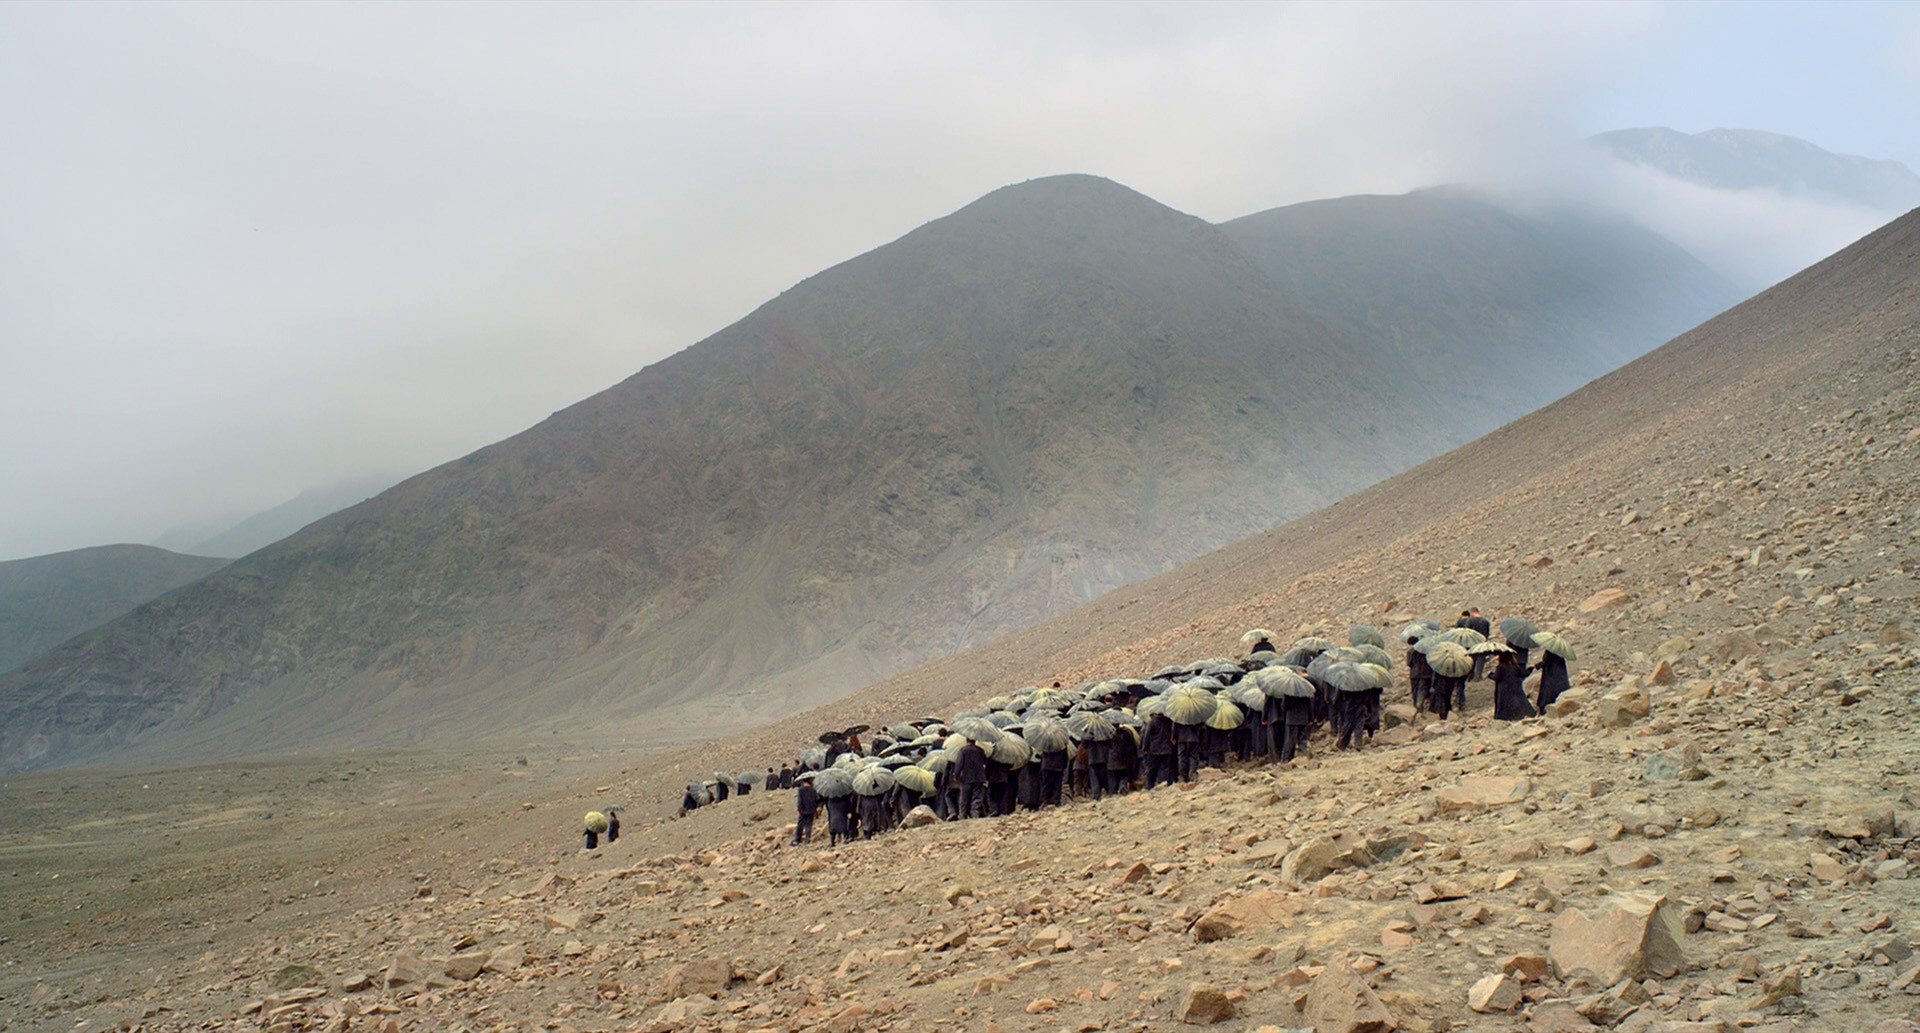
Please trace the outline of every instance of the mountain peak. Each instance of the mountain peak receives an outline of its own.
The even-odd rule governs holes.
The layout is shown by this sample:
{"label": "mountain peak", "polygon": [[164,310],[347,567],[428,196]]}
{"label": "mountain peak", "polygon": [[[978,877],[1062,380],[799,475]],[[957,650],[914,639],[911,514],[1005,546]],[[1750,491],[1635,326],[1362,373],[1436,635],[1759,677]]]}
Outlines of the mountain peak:
{"label": "mountain peak", "polygon": [[1772,189],[1788,194],[1821,196],[1886,211],[1901,211],[1920,205],[1920,176],[1900,162],[1831,152],[1799,138],[1761,130],[1717,128],[1690,135],[1667,127],[1646,127],[1605,132],[1589,138],[1590,143],[1618,160],[1651,169],[1700,185],[1727,190]]}

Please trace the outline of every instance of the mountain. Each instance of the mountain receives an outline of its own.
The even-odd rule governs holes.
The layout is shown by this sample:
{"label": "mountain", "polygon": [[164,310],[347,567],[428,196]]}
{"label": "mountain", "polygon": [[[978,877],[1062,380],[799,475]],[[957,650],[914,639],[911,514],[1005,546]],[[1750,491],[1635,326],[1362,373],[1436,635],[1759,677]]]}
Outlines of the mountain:
{"label": "mountain", "polygon": [[155,544],[164,548],[175,548],[194,555],[234,558],[248,554],[289,535],[318,519],[363,501],[394,485],[400,478],[396,476],[373,475],[355,478],[303,491],[285,502],[242,519],[220,521],[213,527],[198,526],[177,528],[155,540]]}
{"label": "mountain", "polygon": [[1920,205],[1920,176],[1900,162],[1832,153],[1801,139],[1758,130],[1714,129],[1691,135],[1660,126],[1605,132],[1589,139],[1593,145],[1622,162],[1651,168],[1676,178],[1708,187],[1733,190],[1768,189],[1791,195],[1813,195],[1895,213]]}
{"label": "mountain", "polygon": [[1356,196],[1287,206],[1223,223],[1222,228],[1312,317],[1384,351],[1391,368],[1416,372],[1409,386],[1433,408],[1453,411],[1436,438],[1448,446],[1463,443],[1574,390],[1741,300],[1744,293],[1677,246],[1626,221],[1559,208],[1519,213],[1458,189],[1435,189],[1394,196]]}
{"label": "mountain", "polygon": [[[1496,415],[1470,413],[1400,346],[1319,319],[1234,239],[1283,240],[1209,225],[1105,180],[1072,175],[1014,185],[796,286],[729,328],[508,440],[406,481],[0,679],[0,752],[13,767],[333,745],[444,742],[543,728],[685,740],[802,709],[913,665],[1018,630],[1221,545],[1312,510],[1433,454]],[[1498,239],[1431,244],[1450,263],[1512,269]],[[1428,362],[1504,375],[1465,332],[1433,342],[1470,348]],[[1564,365],[1564,341],[1548,338],[1512,360],[1526,369]],[[1699,276],[1682,261],[1671,279],[1689,299]],[[1671,309],[1669,299],[1629,296],[1614,303]],[[1433,315],[1405,303],[1397,311],[1422,322]]]}
{"label": "mountain", "polygon": [[148,546],[127,544],[96,547],[0,563],[0,671],[8,671],[76,635],[103,624],[168,591],[197,580],[224,565],[224,560],[173,553]]}

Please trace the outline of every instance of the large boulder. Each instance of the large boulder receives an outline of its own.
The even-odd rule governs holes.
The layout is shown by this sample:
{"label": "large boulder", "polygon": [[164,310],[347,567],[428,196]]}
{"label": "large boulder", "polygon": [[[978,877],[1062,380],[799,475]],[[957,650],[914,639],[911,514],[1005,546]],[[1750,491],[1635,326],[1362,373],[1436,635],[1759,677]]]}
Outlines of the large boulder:
{"label": "large boulder", "polygon": [[1646,693],[1641,688],[1622,686],[1602,697],[1597,708],[1597,723],[1603,728],[1624,728],[1646,719],[1650,714],[1650,705]]}
{"label": "large boulder", "polygon": [[1562,913],[1552,927],[1549,956],[1556,977],[1566,981],[1577,972],[1588,972],[1594,985],[1610,987],[1624,980],[1640,980],[1651,977],[1670,978],[1687,966],[1682,944],[1685,933],[1683,919],[1663,894],[1627,893],[1610,897],[1607,908],[1595,919],[1571,907]]}
{"label": "large boulder", "polygon": [[1217,986],[1205,983],[1195,983],[1184,993],[1176,1009],[1176,1016],[1182,1023],[1197,1024],[1212,1024],[1225,1021],[1234,1015],[1234,1006],[1226,994]]}
{"label": "large boulder", "polygon": [[1337,958],[1312,980],[1308,988],[1302,1014],[1316,1033],[1391,1033],[1398,1029],[1398,1022],[1366,981],[1354,972],[1346,958]]}
{"label": "large boulder", "polygon": [[732,979],[733,971],[731,963],[725,959],[709,958],[672,966],[667,972],[660,996],[672,1000],[692,996],[712,996],[726,989]]}
{"label": "large boulder", "polygon": [[1197,942],[1206,943],[1236,936],[1250,929],[1276,925],[1284,918],[1302,913],[1302,905],[1287,895],[1270,889],[1264,889],[1226,902],[1202,915],[1194,924],[1192,931]]}
{"label": "large boulder", "polygon": [[1439,813],[1472,812],[1522,802],[1532,790],[1529,779],[1516,776],[1466,776],[1454,785],[1442,788],[1434,794]]}

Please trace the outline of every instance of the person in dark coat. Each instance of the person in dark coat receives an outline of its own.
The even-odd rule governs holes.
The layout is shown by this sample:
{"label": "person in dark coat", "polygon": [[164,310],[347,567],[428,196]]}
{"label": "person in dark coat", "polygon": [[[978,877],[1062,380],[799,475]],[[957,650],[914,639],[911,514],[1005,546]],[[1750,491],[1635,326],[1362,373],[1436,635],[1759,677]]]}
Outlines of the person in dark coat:
{"label": "person in dark coat", "polygon": [[1263,739],[1257,746],[1269,762],[1280,758],[1285,734],[1285,715],[1286,705],[1281,697],[1268,696],[1259,714],[1259,730]]}
{"label": "person in dark coat", "polygon": [[[1470,608],[1464,611],[1455,626],[1475,631],[1484,637],[1490,637],[1492,629],[1490,620],[1482,615],[1477,608]],[[1477,654],[1474,658],[1474,666],[1467,680],[1478,680],[1483,676],[1486,654]],[[1460,689],[1456,704],[1461,707],[1465,707],[1464,682]]]}
{"label": "person in dark coat", "polygon": [[681,807],[682,816],[700,807],[700,801],[695,791],[695,787],[690,785],[683,796]]}
{"label": "person in dark coat", "polygon": [[855,837],[853,798],[850,794],[826,799],[825,803],[828,814],[830,845],[837,845],[842,842],[851,842]]}
{"label": "person in dark coat", "polygon": [[1077,798],[1089,798],[1092,792],[1092,781],[1090,773],[1091,751],[1089,744],[1085,742],[1073,743],[1070,762],[1070,780],[1073,795]]}
{"label": "person in dark coat", "polygon": [[977,818],[986,817],[988,812],[988,761],[985,751],[976,743],[970,740],[960,750],[952,765],[953,774],[960,787],[959,813],[961,818]]}
{"label": "person in dark coat", "polygon": [[752,783],[743,781],[737,783],[736,790],[738,796],[743,797],[749,795],[752,788]]}
{"label": "person in dark coat", "polygon": [[1107,776],[1107,763],[1110,750],[1110,740],[1106,741],[1091,741],[1087,743],[1087,781],[1091,797],[1096,800],[1112,793]]}
{"label": "person in dark coat", "polygon": [[1184,725],[1175,723],[1174,728],[1175,762],[1180,780],[1190,782],[1195,780],[1204,754],[1205,734],[1208,730],[1204,724]]}
{"label": "person in dark coat", "polygon": [[1139,746],[1134,729],[1127,727],[1117,728],[1114,738],[1109,742],[1106,761],[1107,769],[1107,785],[1110,791],[1116,794],[1130,791],[1138,768]]}
{"label": "person in dark coat", "polygon": [[1205,766],[1223,769],[1227,767],[1227,754],[1232,743],[1234,734],[1237,730],[1226,730],[1214,728],[1210,725],[1202,725],[1202,748]]}
{"label": "person in dark coat", "polygon": [[857,812],[859,823],[859,834],[862,839],[870,839],[888,828],[888,803],[884,794],[870,796],[862,795],[858,797]]}
{"label": "person in dark coat", "polygon": [[797,815],[794,845],[799,845],[810,842],[816,814],[821,802],[821,798],[810,779],[800,783],[796,798]]}
{"label": "person in dark coat", "polygon": [[1434,673],[1427,661],[1426,655],[1414,646],[1418,638],[1409,638],[1406,659],[1409,675],[1410,691],[1413,704],[1416,710],[1426,709],[1428,698],[1432,690]]}
{"label": "person in dark coat", "polygon": [[987,807],[989,816],[1004,816],[1012,811],[1011,807],[1014,772],[1010,766],[996,759],[987,758]]}
{"label": "person in dark coat", "polygon": [[1364,716],[1364,701],[1358,692],[1336,691],[1333,702],[1332,725],[1331,730],[1337,733],[1337,748],[1342,750],[1358,748],[1362,743]]}
{"label": "person in dark coat", "polygon": [[1304,747],[1313,723],[1314,698],[1305,696],[1295,697],[1285,697],[1282,704],[1282,731],[1283,739],[1279,759],[1284,763],[1292,760]]}
{"label": "person in dark coat", "polygon": [[[1041,753],[1037,761],[1039,776],[1038,795],[1042,806],[1059,806],[1062,802],[1064,786],[1069,765],[1069,754],[1066,748]],[[1035,763],[1028,766],[1035,767]]]}
{"label": "person in dark coat", "polygon": [[1497,720],[1510,721],[1536,716],[1536,712],[1527,699],[1524,686],[1527,670],[1513,653],[1501,653],[1492,677],[1495,685],[1494,702],[1494,715]]}
{"label": "person in dark coat", "polygon": [[1535,668],[1540,674],[1537,696],[1538,709],[1543,713],[1556,702],[1559,696],[1571,687],[1567,663],[1564,658],[1550,651],[1543,651],[1540,663]]}
{"label": "person in dark coat", "polygon": [[1174,724],[1165,714],[1152,714],[1148,720],[1143,745],[1146,773],[1146,789],[1152,789],[1162,782],[1169,784],[1176,782]]}
{"label": "person in dark coat", "polygon": [[1449,677],[1436,672],[1433,679],[1432,688],[1429,697],[1430,711],[1444,721],[1449,715],[1456,699],[1464,697],[1466,677]]}
{"label": "person in dark coat", "polygon": [[716,781],[713,793],[715,802],[723,802],[728,799],[730,791],[728,784],[723,781]]}
{"label": "person in dark coat", "polygon": [[619,839],[621,825],[617,808],[609,808],[605,811],[605,815],[608,821],[607,842],[611,844]]}

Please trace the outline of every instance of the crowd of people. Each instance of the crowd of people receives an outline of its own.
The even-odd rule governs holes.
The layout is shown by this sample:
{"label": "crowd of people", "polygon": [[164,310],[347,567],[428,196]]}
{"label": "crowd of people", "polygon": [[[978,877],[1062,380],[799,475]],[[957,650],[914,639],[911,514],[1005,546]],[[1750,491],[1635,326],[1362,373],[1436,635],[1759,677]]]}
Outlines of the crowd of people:
{"label": "crowd of people", "polygon": [[[1202,766],[1292,761],[1323,735],[1333,749],[1361,749],[1380,729],[1384,691],[1395,684],[1395,663],[1382,632],[1365,624],[1351,629],[1346,646],[1318,637],[1302,637],[1280,650],[1274,632],[1256,628],[1242,636],[1245,659],[1218,657],[1169,666],[1146,678],[1117,678],[1072,688],[1031,686],[945,719],[929,716],[884,726],[829,730],[783,769],[727,776],[687,787],[682,813],[751,791],[753,783],[797,791],[795,845],[812,841],[819,811],[826,811],[828,841],[834,844],[884,833],[924,806],[921,820],[960,820],[1059,805],[1069,798],[1094,799],[1194,779]],[[1570,643],[1520,617],[1493,622],[1470,608],[1449,628],[1433,620],[1411,623],[1400,632],[1412,705],[1443,720],[1465,706],[1467,682],[1484,676],[1493,682],[1495,718],[1514,721],[1546,711],[1569,686]],[[1534,671],[1540,675],[1535,699],[1528,701],[1525,680]]]}

